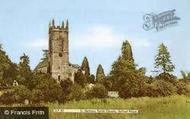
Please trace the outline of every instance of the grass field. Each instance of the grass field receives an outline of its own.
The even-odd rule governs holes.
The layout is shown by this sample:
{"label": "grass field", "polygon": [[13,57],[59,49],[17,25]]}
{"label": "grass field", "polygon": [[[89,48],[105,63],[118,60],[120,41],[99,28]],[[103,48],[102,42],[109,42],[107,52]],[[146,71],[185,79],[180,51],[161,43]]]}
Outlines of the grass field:
{"label": "grass field", "polygon": [[[134,98],[123,100],[125,99],[110,99],[102,100],[98,99],[88,100],[83,100],[78,102],[72,101],[74,102],[69,102],[63,105],[64,104],[53,103],[45,104],[49,107],[50,111],[50,119],[190,119],[190,98],[185,96],[172,96],[170,97],[150,98],[151,97]],[[140,113],[136,114],[122,114],[114,113],[110,114],[110,113],[103,114],[103,113],[99,114],[91,113],[92,114],[86,113],[58,113],[52,112],[53,109],[64,109],[67,108],[96,108],[104,108],[104,109],[108,108],[117,109],[117,108],[122,109],[138,109]]]}

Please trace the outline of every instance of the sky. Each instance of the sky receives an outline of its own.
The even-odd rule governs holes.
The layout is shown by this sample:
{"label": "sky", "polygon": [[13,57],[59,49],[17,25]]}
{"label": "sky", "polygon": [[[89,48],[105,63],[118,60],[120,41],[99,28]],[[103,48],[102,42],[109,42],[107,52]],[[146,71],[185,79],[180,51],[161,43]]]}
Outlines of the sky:
{"label": "sky", "polygon": [[[47,49],[48,43],[48,25],[50,20],[55,19],[56,25],[59,25],[63,21],[69,20],[69,55],[71,63],[81,65],[84,55],[88,58],[92,74],[95,73],[98,64],[102,64],[106,74],[108,74],[111,68],[112,63],[115,61],[120,54],[121,45],[124,40],[128,40],[131,44],[136,65],[137,63],[139,67],[145,67],[147,70],[147,74],[156,75],[152,72],[154,69],[154,60],[159,46],[162,42],[167,46],[170,53],[172,62],[175,64],[175,69],[174,74],[180,76],[180,70],[190,71],[190,22],[190,0],[144,0],[142,1],[136,0],[64,0],[0,0],[0,42],[12,61],[18,64],[20,55],[26,53],[30,58],[30,65],[33,69],[37,65],[42,57],[42,49]],[[142,27],[144,23],[143,17],[145,14],[152,13],[157,14],[175,9],[175,15],[180,17],[178,24],[164,29],[160,31],[153,29],[146,31]]]}

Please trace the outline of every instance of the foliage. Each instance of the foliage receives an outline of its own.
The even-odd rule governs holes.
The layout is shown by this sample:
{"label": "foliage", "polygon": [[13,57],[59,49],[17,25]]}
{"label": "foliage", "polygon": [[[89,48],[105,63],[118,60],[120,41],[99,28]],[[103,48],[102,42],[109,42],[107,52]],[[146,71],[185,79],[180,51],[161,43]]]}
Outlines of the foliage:
{"label": "foliage", "polygon": [[106,79],[105,78],[104,70],[101,64],[99,64],[96,72],[96,80],[97,82],[101,82]]}
{"label": "foliage", "polygon": [[78,101],[85,98],[85,97],[83,89],[79,84],[76,83],[70,87],[70,93],[68,97],[68,100],[73,100]]}
{"label": "foliage", "polygon": [[86,92],[87,98],[103,98],[107,97],[107,91],[105,87],[101,84],[96,84],[93,88]]}
{"label": "foliage", "polygon": [[80,69],[75,73],[74,80],[74,81],[83,87],[85,87],[85,85],[87,82],[87,76],[86,78],[85,73],[84,75],[81,69]]}
{"label": "foliage", "polygon": [[146,91],[146,95],[152,97],[167,96],[176,94],[176,90],[177,90],[176,88],[172,83],[164,81],[165,80],[156,80],[151,84],[147,84],[145,90]]}
{"label": "foliage", "polygon": [[29,62],[29,58],[24,52],[23,56],[20,57],[20,61],[18,65],[19,73],[19,83],[24,84],[25,85],[30,78],[31,76],[31,72],[32,74],[29,64],[30,60]]}
{"label": "foliage", "polygon": [[81,67],[82,70],[85,71],[85,75],[87,78],[90,74],[90,70],[89,63],[87,57],[84,57]]}
{"label": "foliage", "polygon": [[0,84],[3,85],[12,85],[13,81],[14,80],[16,79],[18,71],[17,72],[17,68],[16,64],[12,63],[5,51],[4,52],[1,45],[0,52]]}
{"label": "foliage", "polygon": [[27,99],[30,99],[31,95],[30,89],[29,91],[25,86],[21,85],[14,87],[10,90],[5,91],[1,97],[0,95],[0,100],[3,104],[7,104],[20,103],[25,103],[23,102]]}
{"label": "foliage", "polygon": [[168,73],[173,71],[175,67],[172,63],[170,59],[171,56],[170,55],[168,51],[166,46],[162,43],[159,47],[158,50],[158,54],[156,55],[155,62],[155,68],[163,70],[162,71],[162,73]]}
{"label": "foliage", "polygon": [[145,78],[145,68],[141,68],[137,69],[135,64],[134,61],[132,54],[132,50],[130,45],[128,41],[125,41],[122,46],[122,53],[117,60],[113,63],[111,72],[110,73],[110,77],[109,75],[111,82],[112,80],[112,90],[117,90],[119,91],[119,95],[124,98],[131,97],[135,97],[144,95],[143,94],[143,90],[145,82],[144,80]]}
{"label": "foliage", "polygon": [[92,74],[88,77],[87,82],[90,83],[94,84],[95,82],[95,76]]}
{"label": "foliage", "polygon": [[122,54],[122,58],[125,60],[132,62],[134,62],[132,50],[132,49],[130,44],[127,40],[123,42],[121,50]]}
{"label": "foliage", "polygon": [[179,81],[177,81],[177,83],[175,85],[177,89],[177,94],[182,95],[189,95],[190,91],[189,87],[188,86],[185,82]]}
{"label": "foliage", "polygon": [[190,81],[190,72],[181,71],[182,79],[183,81],[189,83]]}
{"label": "foliage", "polygon": [[173,75],[168,73],[162,73],[155,77],[157,80],[161,80],[175,84],[177,80],[175,79],[177,79],[176,76]]}
{"label": "foliage", "polygon": [[41,90],[37,89],[34,89],[33,91],[32,89],[31,100],[33,104],[39,103],[44,100],[45,97],[44,96]]}
{"label": "foliage", "polygon": [[57,83],[55,79],[51,78],[51,76],[46,74],[44,74],[44,77],[40,79],[38,83],[35,88],[36,89],[41,90],[44,97],[44,100],[42,101],[49,102],[53,102],[57,101],[59,97],[61,92],[61,88],[59,84]]}

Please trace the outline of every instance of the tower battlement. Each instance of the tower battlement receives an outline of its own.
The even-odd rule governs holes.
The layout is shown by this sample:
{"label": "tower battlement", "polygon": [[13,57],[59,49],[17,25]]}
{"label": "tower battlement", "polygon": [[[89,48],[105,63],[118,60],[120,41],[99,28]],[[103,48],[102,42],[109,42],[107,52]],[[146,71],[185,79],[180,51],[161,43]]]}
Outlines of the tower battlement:
{"label": "tower battlement", "polygon": [[53,30],[64,31],[68,31],[69,29],[69,24],[67,19],[66,23],[66,25],[64,21],[63,20],[61,25],[56,25],[54,19],[53,20],[49,22],[49,32]]}

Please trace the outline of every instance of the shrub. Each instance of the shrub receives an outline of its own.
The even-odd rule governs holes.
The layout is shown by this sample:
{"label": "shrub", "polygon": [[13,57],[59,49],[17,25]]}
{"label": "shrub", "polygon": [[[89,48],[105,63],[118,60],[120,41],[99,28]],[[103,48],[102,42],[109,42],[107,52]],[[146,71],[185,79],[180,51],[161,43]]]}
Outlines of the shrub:
{"label": "shrub", "polygon": [[180,94],[188,95],[189,91],[190,92],[188,88],[188,85],[185,83],[181,81],[179,81],[175,84],[177,89],[177,94],[182,95]]}
{"label": "shrub", "polygon": [[68,100],[74,100],[78,101],[82,99],[84,99],[84,93],[82,87],[78,84],[76,83],[70,87],[70,94],[68,96]]}
{"label": "shrub", "polygon": [[176,88],[172,83],[161,80],[157,80],[155,81],[151,84],[146,85],[146,95],[152,97],[165,96],[167,96],[171,95],[176,94],[176,90],[177,90]]}
{"label": "shrub", "polygon": [[32,91],[31,101],[34,103],[40,103],[43,99],[44,101],[44,96],[41,90],[35,89]]}
{"label": "shrub", "polygon": [[107,94],[108,92],[105,87],[101,84],[96,84],[93,88],[86,92],[87,99],[88,98],[103,98],[107,97]]}

